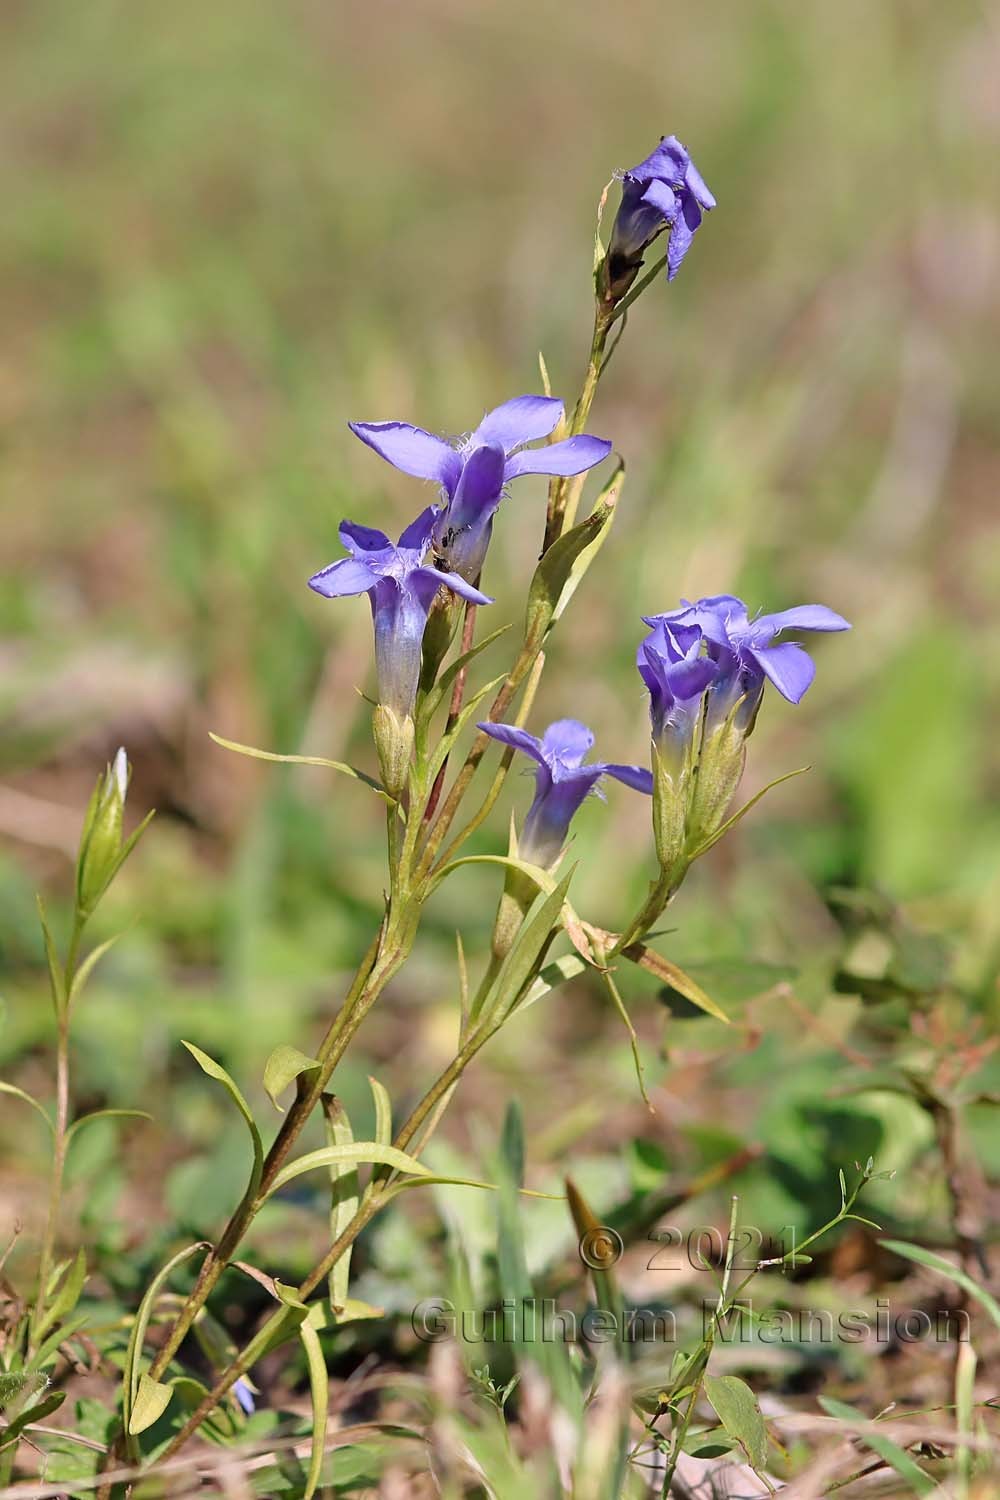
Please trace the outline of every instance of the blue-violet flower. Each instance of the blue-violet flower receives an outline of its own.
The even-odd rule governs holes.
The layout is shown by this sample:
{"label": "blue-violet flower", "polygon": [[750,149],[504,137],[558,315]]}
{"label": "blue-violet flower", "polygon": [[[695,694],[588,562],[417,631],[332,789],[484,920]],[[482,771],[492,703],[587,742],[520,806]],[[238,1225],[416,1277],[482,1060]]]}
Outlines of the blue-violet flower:
{"label": "blue-violet flower", "polygon": [[554,398],[526,395],[511,399],[487,414],[475,430],[456,448],[442,438],[403,422],[349,423],[351,430],[380,456],[407,474],[439,483],[442,502],[435,512],[434,549],[443,566],[471,582],[478,580],[490,539],[494,516],[510,480],[526,474],[574,476],[592,468],[611,452],[611,442],[583,434],[529,450],[525,445],[549,436],[564,416],[564,403]]}
{"label": "blue-violet flower", "polygon": [[667,253],[667,277],[673,281],[702,220],[703,211],[716,207],[716,199],[708,188],[683,145],[673,136],[666,136],[646,159],[622,175],[622,198],[612,231],[608,255],[608,273],[612,297],[617,300],[634,280],[648,245],[666,229],[670,231]]}
{"label": "blue-violet flower", "polygon": [[435,508],[429,507],[404,530],[395,546],[383,532],[346,521],[338,529],[341,542],[351,555],[333,563],[309,579],[309,586],[327,598],[367,593],[372,607],[379,701],[401,720],[412,714],[420,671],[422,639],[429,609],[439,588],[443,585],[473,603],[482,605],[494,602],[460,576],[423,562],[435,523]]}
{"label": "blue-violet flower", "polygon": [[595,742],[592,732],[578,720],[566,719],[552,723],[540,739],[515,726],[491,722],[480,723],[479,728],[495,739],[528,755],[537,763],[535,796],[527,815],[519,841],[519,854],[523,859],[547,869],[554,863],[565,843],[573,815],[606,774],[647,795],[652,793],[652,773],[638,766],[596,762],[585,766],[584,760]]}

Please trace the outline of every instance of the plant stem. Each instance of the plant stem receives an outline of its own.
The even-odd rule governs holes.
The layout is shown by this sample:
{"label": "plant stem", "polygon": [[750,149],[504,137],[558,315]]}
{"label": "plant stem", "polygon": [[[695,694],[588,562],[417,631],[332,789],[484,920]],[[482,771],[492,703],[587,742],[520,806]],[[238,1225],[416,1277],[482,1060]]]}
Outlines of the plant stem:
{"label": "plant stem", "polygon": [[[723,1276],[715,1312],[699,1353],[696,1357],[700,1366],[680,1427],[674,1436],[661,1492],[661,1500],[667,1500],[680,1456],[701,1391],[701,1387],[714,1344],[716,1330],[727,1305],[727,1299],[736,1245],[736,1229],[739,1201],[738,1196],[732,1197],[730,1225]],[[686,1370],[681,1377],[687,1380]]]}
{"label": "plant stem", "polygon": [[[574,409],[567,436],[576,436],[582,433],[590,412],[602,372],[608,335],[614,321],[613,310],[608,302],[599,298],[596,305],[591,347],[587,368],[580,394]],[[551,487],[547,515],[543,552],[547,550],[560,535],[572,526],[586,474],[577,476],[556,478]]]}
{"label": "plant stem", "polygon": [[[453,730],[461,710],[468,670],[468,663],[460,671],[454,680],[445,731],[446,736]],[[437,807],[444,781],[448,762],[446,757],[437,774],[423,814],[423,823],[429,824]],[[475,633],[476,605],[466,600],[463,630],[459,654],[464,654],[471,650]]]}
{"label": "plant stem", "polygon": [[408,946],[385,951],[382,936],[388,937],[388,927],[385,923],[365,955],[343,1003],[319,1050],[320,1069],[299,1093],[267,1155],[256,1201],[242,1202],[228,1222],[218,1242],[205,1258],[195,1285],[153,1361],[149,1371],[151,1379],[160,1379],[226,1268],[227,1261],[242,1238],[307,1121],[358,1027],[382,990],[408,954]]}
{"label": "plant stem", "polygon": [[49,1202],[39,1262],[37,1298],[31,1327],[37,1330],[43,1318],[57,1239],[62,1201],[69,1120],[69,1056],[70,994],[77,969],[83,925],[77,914],[74,921],[63,972],[63,1005],[56,1008],[56,1106]]}

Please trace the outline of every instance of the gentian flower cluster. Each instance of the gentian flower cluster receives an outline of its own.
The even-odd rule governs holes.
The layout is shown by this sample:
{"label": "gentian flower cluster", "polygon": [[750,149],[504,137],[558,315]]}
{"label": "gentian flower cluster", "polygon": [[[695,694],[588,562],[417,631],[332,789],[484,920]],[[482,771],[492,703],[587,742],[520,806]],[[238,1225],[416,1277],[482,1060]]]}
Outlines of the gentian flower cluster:
{"label": "gentian flower cluster", "polygon": [[650,771],[635,765],[599,762],[583,763],[594,743],[594,734],[583,724],[571,718],[551,723],[540,740],[517,726],[483,721],[478,727],[499,742],[522,751],[536,761],[535,796],[525,820],[518,844],[519,855],[526,861],[548,869],[556,862],[568,837],[570,822],[585,799],[598,789],[602,779],[607,775],[647,795],[653,792],[653,780]]}
{"label": "gentian flower cluster", "polygon": [[786,629],[833,633],[851,628],[846,620],[823,605],[805,605],[751,619],[743,601],[729,594],[682,602],[681,608],[643,619],[651,632],[640,645],[636,664],[650,695],[650,714],[654,756],[654,825],[661,867],[682,876],[688,859],[718,831],[743,771],[746,739],[754,726],[767,680],[789,701],[798,704],[813,680],[816,668],[806,651],[796,642],[775,640]]}
{"label": "gentian flower cluster", "polygon": [[532,449],[525,445],[549,436],[565,416],[564,404],[555,398],[525,395],[509,400],[487,414],[472,433],[456,447],[421,429],[402,422],[350,423],[351,430],[372,449],[402,472],[440,484],[441,502],[435,512],[434,549],[443,566],[473,583],[479,577],[492,533],[493,519],[510,481],[523,475],[573,476],[589,470],[611,453],[611,442],[583,434]]}
{"label": "gentian flower cluster", "polygon": [[674,279],[701,223],[704,210],[714,209],[716,201],[685,149],[675,136],[666,136],[646,159],[622,175],[622,199],[614,224],[608,254],[609,294],[616,302],[628,289],[640,269],[646,249],[664,230],[669,230],[667,254],[667,275],[670,282]]}

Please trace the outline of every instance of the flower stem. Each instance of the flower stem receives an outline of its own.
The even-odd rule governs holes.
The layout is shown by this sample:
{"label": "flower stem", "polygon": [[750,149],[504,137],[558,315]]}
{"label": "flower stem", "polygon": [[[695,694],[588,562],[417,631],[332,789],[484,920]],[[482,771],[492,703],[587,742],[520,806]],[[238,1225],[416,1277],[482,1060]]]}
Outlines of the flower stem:
{"label": "flower stem", "polygon": [[[580,394],[575,407],[567,435],[571,437],[581,434],[587,421],[602,372],[608,335],[613,323],[613,310],[607,300],[597,299],[589,360]],[[553,480],[550,490],[543,551],[547,550],[559,536],[573,524],[586,475],[560,476]]]}
{"label": "flower stem", "polygon": [[36,1330],[42,1323],[57,1239],[62,1201],[69,1120],[70,1069],[69,1054],[70,995],[77,970],[83,924],[78,913],[75,918],[63,972],[63,1004],[56,1006],[56,1106],[49,1202],[39,1261],[37,1298],[31,1327]]}

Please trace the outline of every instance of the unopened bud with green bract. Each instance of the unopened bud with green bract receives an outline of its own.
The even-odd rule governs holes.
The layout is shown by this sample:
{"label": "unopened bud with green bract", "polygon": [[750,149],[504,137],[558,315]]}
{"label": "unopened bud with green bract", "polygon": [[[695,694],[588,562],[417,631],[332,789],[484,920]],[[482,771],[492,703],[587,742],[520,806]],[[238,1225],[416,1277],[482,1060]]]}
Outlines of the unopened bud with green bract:
{"label": "unopened bud with green bract", "polygon": [[376,705],[373,715],[373,733],[378,756],[382,783],[387,795],[398,801],[407,784],[414,741],[414,721],[409,715],[400,717],[394,709],[385,704]]}
{"label": "unopened bud with green bract", "polygon": [[77,863],[76,900],[78,916],[83,921],[91,915],[135,842],[141,829],[123,845],[123,816],[130,772],[125,750],[122,746],[98,782],[87,809],[82,832]]}

